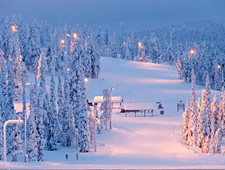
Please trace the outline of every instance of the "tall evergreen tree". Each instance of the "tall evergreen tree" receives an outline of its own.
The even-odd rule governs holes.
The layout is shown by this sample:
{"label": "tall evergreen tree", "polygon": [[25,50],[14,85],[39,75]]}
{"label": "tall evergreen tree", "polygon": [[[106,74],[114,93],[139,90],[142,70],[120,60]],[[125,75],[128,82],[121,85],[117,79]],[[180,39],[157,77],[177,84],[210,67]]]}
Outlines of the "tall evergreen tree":
{"label": "tall evergreen tree", "polygon": [[183,139],[186,145],[187,143],[188,145],[189,128],[188,126],[189,122],[190,112],[189,103],[189,99],[187,98],[185,111],[184,112],[182,118],[183,116],[183,125],[182,127]]}
{"label": "tall evergreen tree", "polygon": [[198,120],[197,115],[198,117],[196,100],[195,87],[195,77],[194,70],[192,70],[192,87],[191,102],[190,113],[189,126],[188,124],[189,130],[189,141],[188,139],[189,145],[191,145],[192,146],[197,144],[198,137],[197,134],[197,122]]}

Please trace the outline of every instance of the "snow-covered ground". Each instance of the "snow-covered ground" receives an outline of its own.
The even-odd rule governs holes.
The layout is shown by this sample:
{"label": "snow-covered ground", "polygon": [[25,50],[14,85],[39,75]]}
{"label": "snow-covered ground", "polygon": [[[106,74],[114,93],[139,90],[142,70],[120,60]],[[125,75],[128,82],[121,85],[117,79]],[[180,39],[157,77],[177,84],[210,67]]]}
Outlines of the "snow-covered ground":
{"label": "snow-covered ground", "polygon": [[[87,86],[87,93],[90,100],[97,96],[101,95],[104,88],[109,88],[114,87],[113,96],[123,96],[124,102],[139,103],[154,103],[160,101],[163,105],[165,109],[165,113],[162,117],[157,111],[154,111],[154,117],[124,117],[124,114],[119,113],[119,109],[113,109],[112,122],[113,126],[112,130],[102,130],[101,134],[97,135],[97,152],[85,153],[79,154],[79,160],[76,160],[74,148],[59,147],[59,151],[45,151],[45,162],[33,162],[23,163],[23,154],[20,158],[18,163],[6,162],[8,163],[0,162],[0,168],[40,169],[45,168],[51,169],[58,168],[64,169],[87,168],[103,169],[108,168],[131,168],[135,169],[140,168],[194,168],[225,168],[225,154],[203,154],[196,148],[187,147],[182,143],[181,136],[181,129],[180,125],[182,121],[182,113],[176,112],[176,104],[181,100],[185,102],[187,96],[190,96],[190,84],[178,79],[178,76],[175,68],[170,66],[158,64],[144,63],[107,58],[101,58],[101,73],[98,80],[89,79]],[[201,89],[205,87],[196,86],[197,96],[200,96]],[[17,111],[20,111],[20,104],[16,104]],[[211,97],[216,93],[220,94],[219,92],[211,91]],[[65,154],[69,155],[68,161],[65,160]],[[224,141],[223,142],[222,150],[225,150]]]}

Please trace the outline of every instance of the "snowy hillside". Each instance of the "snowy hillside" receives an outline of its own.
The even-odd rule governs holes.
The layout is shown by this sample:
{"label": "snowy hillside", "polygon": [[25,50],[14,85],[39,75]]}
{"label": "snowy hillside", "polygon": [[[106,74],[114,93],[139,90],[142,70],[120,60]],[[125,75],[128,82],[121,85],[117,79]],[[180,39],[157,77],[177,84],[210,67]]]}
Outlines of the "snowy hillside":
{"label": "snowy hillside", "polygon": [[[165,113],[162,117],[157,110],[154,112],[154,117],[124,117],[124,114],[119,113],[120,109],[113,109],[112,124],[112,130],[102,130],[102,134],[97,134],[97,152],[85,153],[79,153],[79,160],[76,160],[74,148],[68,148],[60,146],[58,151],[45,151],[45,162],[33,162],[23,163],[23,155],[21,155],[17,163],[9,163],[0,162],[0,168],[18,168],[22,169],[41,168],[60,168],[64,169],[87,168],[179,168],[225,168],[224,158],[224,154],[202,154],[199,150],[192,148],[188,148],[182,144],[180,123],[182,122],[182,113],[176,112],[176,105],[180,100],[185,101],[186,97],[190,95],[190,84],[178,79],[177,72],[175,68],[167,65],[138,62],[107,58],[101,58],[101,71],[99,79],[89,79],[87,86],[87,95],[89,100],[93,100],[94,96],[102,95],[102,89],[114,87],[113,96],[123,96],[124,102],[139,103],[152,103],[161,102],[165,109]],[[199,96],[202,86],[196,86],[197,96]],[[16,103],[17,111],[21,111],[20,107],[23,103]],[[68,161],[65,160],[65,154],[69,155]],[[217,92],[211,90],[211,97]],[[29,79],[31,83],[33,79],[31,74]],[[46,84],[49,86],[49,79]]]}

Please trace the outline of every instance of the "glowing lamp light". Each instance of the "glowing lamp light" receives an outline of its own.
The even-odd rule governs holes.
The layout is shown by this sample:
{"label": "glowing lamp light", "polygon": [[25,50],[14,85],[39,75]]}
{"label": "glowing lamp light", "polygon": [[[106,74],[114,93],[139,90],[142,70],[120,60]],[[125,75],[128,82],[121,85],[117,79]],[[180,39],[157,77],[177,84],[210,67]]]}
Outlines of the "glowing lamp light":
{"label": "glowing lamp light", "polygon": [[11,26],[12,32],[16,32],[17,30],[16,26],[14,25]]}
{"label": "glowing lamp light", "polygon": [[75,32],[73,35],[74,39],[77,39],[78,37],[78,36]]}
{"label": "glowing lamp light", "polygon": [[88,82],[88,78],[85,78],[84,81],[87,82]]}
{"label": "glowing lamp light", "polygon": [[142,43],[140,41],[138,44],[139,49],[140,48],[142,47]]}
{"label": "glowing lamp light", "polygon": [[70,68],[67,68],[67,71],[70,71]]}
{"label": "glowing lamp light", "polygon": [[61,40],[61,44],[64,44],[65,42],[65,40]]}
{"label": "glowing lamp light", "polygon": [[219,70],[221,67],[221,65],[220,65],[217,66]]}
{"label": "glowing lamp light", "polygon": [[123,42],[124,46],[126,43],[127,42]]}
{"label": "glowing lamp light", "polygon": [[195,50],[193,49],[191,49],[190,52],[190,54],[194,55],[195,54]]}

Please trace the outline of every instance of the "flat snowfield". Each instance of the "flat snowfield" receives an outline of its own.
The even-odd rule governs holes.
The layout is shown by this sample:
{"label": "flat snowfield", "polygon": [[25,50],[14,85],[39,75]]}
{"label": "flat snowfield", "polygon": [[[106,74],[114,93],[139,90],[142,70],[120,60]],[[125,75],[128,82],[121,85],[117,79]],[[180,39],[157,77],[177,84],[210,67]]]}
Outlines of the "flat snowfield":
{"label": "flat snowfield", "polygon": [[[107,58],[101,57],[101,73],[98,80],[90,79],[87,84],[87,93],[89,100],[93,100],[94,96],[98,96],[102,95],[102,90],[106,88],[110,89],[111,87],[115,88],[112,95],[117,96],[122,96],[124,101],[128,103],[152,103],[161,102],[164,108],[164,115],[160,115],[158,109],[154,110],[153,117],[143,117],[142,113],[138,113],[138,117],[134,117],[134,113],[129,113],[128,117],[124,117],[124,113],[119,113],[120,109],[113,109],[112,120],[112,130],[102,130],[101,134],[97,134],[97,152],[83,153],[78,154],[80,159],[76,160],[76,154],[74,148],[59,147],[59,151],[45,151],[45,158],[44,162],[32,162],[24,163],[22,154],[17,163],[7,162],[8,163],[0,162],[0,169],[79,169],[83,168],[88,169],[141,169],[145,168],[150,169],[185,169],[189,168],[196,169],[203,168],[210,169],[221,168],[225,169],[225,154],[203,154],[196,148],[188,147],[183,144],[181,134],[182,112],[177,112],[177,103],[181,100],[185,103],[186,97],[190,97],[190,84],[178,79],[176,68],[169,66],[160,64],[144,63]],[[201,90],[205,87],[196,86],[197,97],[199,97]],[[211,98],[216,92],[220,100],[220,93],[215,91],[211,91]],[[21,111],[21,103],[16,104],[17,111]],[[69,159],[65,161],[65,154],[69,154]],[[222,152],[225,149],[223,140]],[[11,161],[10,156],[7,160]],[[33,80],[32,74],[30,80]]]}

